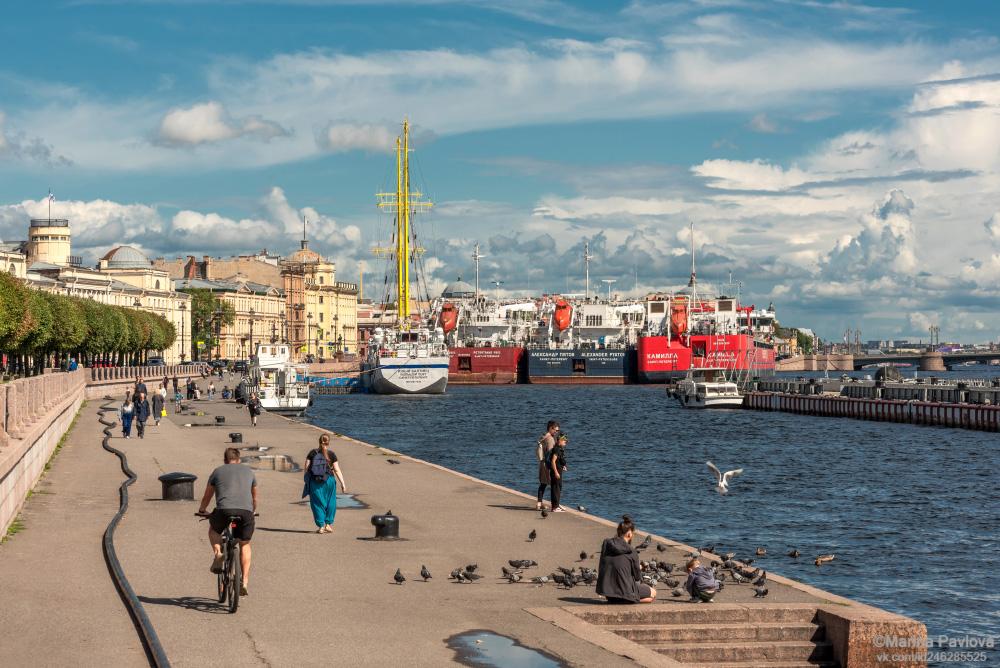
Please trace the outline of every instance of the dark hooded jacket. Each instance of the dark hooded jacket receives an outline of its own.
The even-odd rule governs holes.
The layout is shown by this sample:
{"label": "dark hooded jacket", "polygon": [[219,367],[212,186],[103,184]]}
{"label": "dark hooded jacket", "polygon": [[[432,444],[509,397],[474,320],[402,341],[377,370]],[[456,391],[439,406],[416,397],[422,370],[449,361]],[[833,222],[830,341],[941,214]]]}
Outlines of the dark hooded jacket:
{"label": "dark hooded jacket", "polygon": [[151,416],[151,410],[147,398],[134,403],[136,419],[140,422],[145,422]]}
{"label": "dark hooded jacket", "polygon": [[606,539],[603,543],[598,570],[598,577],[596,585],[596,593],[605,597],[621,599],[637,603],[640,599],[637,583],[640,577],[640,571],[637,553],[633,547],[620,537]]}
{"label": "dark hooded jacket", "polygon": [[695,596],[694,590],[695,586],[699,591],[718,591],[719,584],[710,568],[704,566],[700,566],[693,569],[689,575],[685,584],[685,588],[691,596]]}

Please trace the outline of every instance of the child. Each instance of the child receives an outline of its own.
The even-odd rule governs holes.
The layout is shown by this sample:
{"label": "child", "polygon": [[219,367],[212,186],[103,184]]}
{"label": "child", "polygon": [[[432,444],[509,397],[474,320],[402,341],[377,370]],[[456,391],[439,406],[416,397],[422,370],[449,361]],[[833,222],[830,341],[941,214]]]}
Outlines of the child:
{"label": "child", "polygon": [[711,603],[717,591],[724,585],[716,580],[711,569],[701,566],[698,558],[691,558],[686,565],[686,569],[689,575],[685,584],[685,588],[691,595],[689,602],[695,603],[700,602]]}
{"label": "child", "polygon": [[179,389],[174,394],[175,409],[175,413],[181,413],[181,407],[183,396]]}
{"label": "child", "polygon": [[229,386],[224,386],[223,390],[222,391],[222,395],[223,399],[227,400],[230,399],[231,393],[228,387]]}
{"label": "child", "polygon": [[564,449],[568,442],[568,436],[562,433],[558,438],[556,444],[546,455],[546,465],[550,474],[551,479],[550,484],[550,490],[552,506],[552,512],[566,512],[560,505],[560,500],[562,489],[563,477],[561,473],[566,471],[566,463]]}

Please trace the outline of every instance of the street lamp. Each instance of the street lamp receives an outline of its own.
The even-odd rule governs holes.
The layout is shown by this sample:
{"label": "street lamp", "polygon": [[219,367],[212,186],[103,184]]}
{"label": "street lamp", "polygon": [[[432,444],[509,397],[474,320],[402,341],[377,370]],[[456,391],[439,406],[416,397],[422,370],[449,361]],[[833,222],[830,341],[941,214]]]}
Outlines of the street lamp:
{"label": "street lamp", "polygon": [[[349,328],[348,324],[344,323],[341,327],[342,327],[342,340],[344,344],[346,344],[347,338],[347,332]],[[348,352],[345,345],[342,352]]]}
{"label": "street lamp", "polygon": [[254,321],[255,311],[252,306],[249,310],[249,331],[250,347],[249,349],[251,357],[254,353],[253,336],[253,327]]}
{"label": "street lamp", "polygon": [[284,310],[279,311],[279,316],[281,323],[281,339],[282,343],[288,343],[285,334],[285,314]]}
{"label": "street lamp", "polygon": [[182,364],[186,356],[185,351],[184,337],[185,329],[185,318],[184,316],[187,309],[187,306],[185,302],[181,302],[178,308],[182,311],[181,316],[181,325],[182,329],[181,340],[181,350],[180,355]]}
{"label": "street lamp", "polygon": [[496,285],[497,302],[499,303],[500,299],[499,294],[500,285],[504,283],[504,281],[495,280],[490,283]]}
{"label": "street lamp", "polygon": [[307,315],[308,328],[306,333],[307,353],[307,359],[311,352],[312,325],[313,314],[310,311]]}
{"label": "street lamp", "polygon": [[[332,318],[333,322],[332,330],[334,339],[337,339],[338,335],[338,328],[339,316],[335,314]],[[337,343],[337,347],[336,352],[340,352],[340,342],[338,338]]]}
{"label": "street lamp", "polygon": [[277,326],[275,322],[271,322],[271,333],[270,342],[272,345],[276,343],[278,339],[277,340],[276,332]]}

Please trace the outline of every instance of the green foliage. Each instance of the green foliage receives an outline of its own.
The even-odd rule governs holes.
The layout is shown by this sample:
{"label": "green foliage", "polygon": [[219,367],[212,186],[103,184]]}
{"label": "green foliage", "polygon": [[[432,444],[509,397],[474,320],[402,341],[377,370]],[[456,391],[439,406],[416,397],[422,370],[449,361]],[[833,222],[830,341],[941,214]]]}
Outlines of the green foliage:
{"label": "green foliage", "polygon": [[207,343],[215,337],[215,324],[218,319],[224,325],[232,325],[235,321],[235,308],[230,304],[223,301],[215,296],[210,289],[199,288],[194,288],[184,291],[193,297],[190,305],[191,313],[191,359],[196,359],[199,351],[196,347],[197,341],[203,341]]}
{"label": "green foliage", "polygon": [[813,341],[812,337],[797,330],[795,330],[796,337],[798,346],[802,349],[804,354],[812,354],[812,345]]}
{"label": "green foliage", "polygon": [[13,350],[25,336],[31,328],[26,321],[27,309],[29,294],[28,289],[15,278],[6,272],[0,272],[0,350]]}

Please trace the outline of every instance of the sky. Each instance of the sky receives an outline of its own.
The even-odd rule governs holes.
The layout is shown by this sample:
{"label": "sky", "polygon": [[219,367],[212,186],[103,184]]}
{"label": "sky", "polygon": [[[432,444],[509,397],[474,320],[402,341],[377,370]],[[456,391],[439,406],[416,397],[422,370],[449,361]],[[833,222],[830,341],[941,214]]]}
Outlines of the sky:
{"label": "sky", "polygon": [[781,325],[810,328],[825,340],[842,340],[846,329],[861,330],[861,339],[927,338],[930,325],[939,325],[941,341],[1000,341],[1000,6],[989,2],[859,2],[816,0],[565,1],[561,0],[255,0],[40,0],[8,6],[0,26],[0,239],[26,239],[29,218],[51,216],[71,220],[74,253],[91,264],[116,245],[133,245],[152,259],[295,251],[306,217],[310,248],[337,262],[338,279],[356,283],[363,266],[366,297],[376,297],[384,272],[371,250],[389,239],[374,194],[394,184],[394,139],[405,116],[413,126],[413,181],[436,206],[418,222],[428,286],[433,295],[458,276],[474,282],[473,248],[480,244],[480,288],[508,297],[586,291],[584,247],[589,243],[591,288],[628,297],[685,286],[690,274],[691,223],[699,284],[709,293],[737,285],[745,305],[774,306]]}

